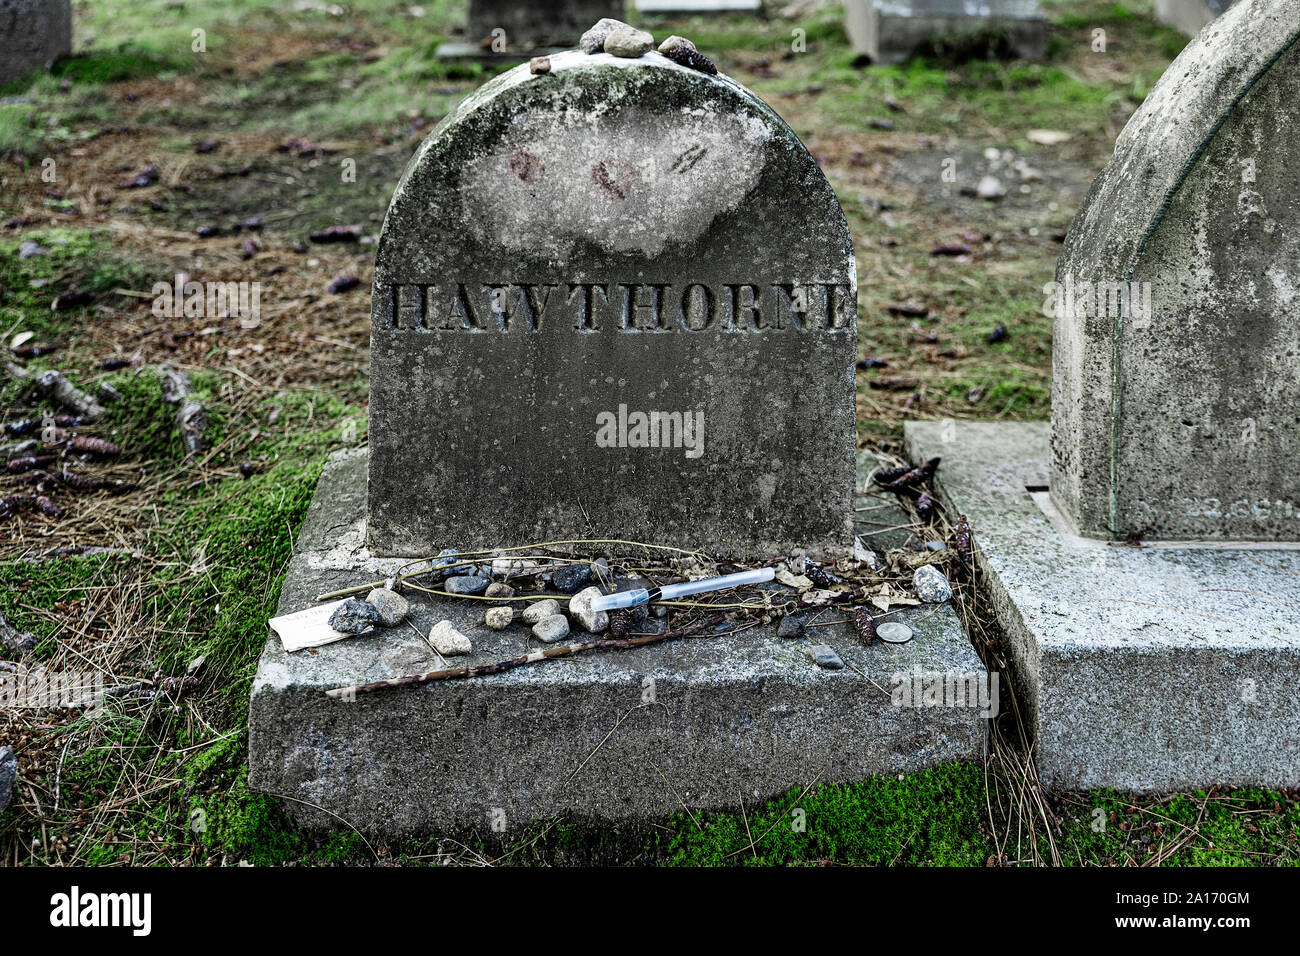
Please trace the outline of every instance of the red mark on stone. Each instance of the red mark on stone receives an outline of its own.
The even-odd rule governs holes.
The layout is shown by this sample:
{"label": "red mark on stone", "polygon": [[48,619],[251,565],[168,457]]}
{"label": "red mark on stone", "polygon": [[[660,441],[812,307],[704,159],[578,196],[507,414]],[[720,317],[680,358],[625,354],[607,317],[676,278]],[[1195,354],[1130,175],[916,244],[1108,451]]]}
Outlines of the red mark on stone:
{"label": "red mark on stone", "polygon": [[531,184],[541,179],[545,172],[544,164],[538,156],[526,150],[521,149],[512,154],[508,159],[509,169],[524,183]]}
{"label": "red mark on stone", "polygon": [[626,199],[639,177],[635,166],[621,159],[609,158],[598,162],[592,166],[592,180],[612,201],[621,201]]}

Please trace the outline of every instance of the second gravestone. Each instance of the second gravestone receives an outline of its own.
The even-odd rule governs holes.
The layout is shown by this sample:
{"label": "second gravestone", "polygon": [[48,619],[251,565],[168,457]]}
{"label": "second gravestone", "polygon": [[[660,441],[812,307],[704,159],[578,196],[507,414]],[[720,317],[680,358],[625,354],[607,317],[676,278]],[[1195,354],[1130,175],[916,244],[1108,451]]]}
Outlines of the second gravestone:
{"label": "second gravestone", "polygon": [[636,59],[568,52],[551,57],[547,74],[518,68],[495,79],[464,101],[422,145],[395,192],[377,253],[372,318],[368,545],[375,554],[424,555],[448,546],[491,547],[570,538],[632,539],[752,558],[798,546],[820,553],[849,547],[855,439],[856,280],[851,238],[834,192],[795,134],[771,109],[734,81],[683,67],[654,52]]}

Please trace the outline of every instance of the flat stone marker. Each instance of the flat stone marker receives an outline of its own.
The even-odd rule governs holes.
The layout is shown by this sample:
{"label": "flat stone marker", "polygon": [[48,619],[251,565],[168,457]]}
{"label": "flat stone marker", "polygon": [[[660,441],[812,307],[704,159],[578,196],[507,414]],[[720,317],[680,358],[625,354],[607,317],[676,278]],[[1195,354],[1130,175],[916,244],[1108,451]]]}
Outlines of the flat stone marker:
{"label": "flat stone marker", "polygon": [[581,33],[602,18],[624,19],[623,0],[543,0],[527,3],[509,2],[505,0],[470,0],[465,42],[442,44],[436,54],[444,58],[505,56],[515,58],[576,46]]}
{"label": "flat stone marker", "polygon": [[766,104],[729,78],[688,69],[655,52],[633,59],[573,51],[551,56],[551,72],[533,76],[525,65],[498,77],[470,96],[423,143],[395,191],[377,251],[372,316],[368,546],[375,554],[421,556],[448,547],[497,547],[561,539],[615,538],[686,547],[739,558],[784,553],[791,547],[842,554],[850,547],[855,441],[856,280],[851,238],[834,192],[798,138]]}
{"label": "flat stone marker", "polygon": [[1087,536],[1157,540],[1300,540],[1300,202],[1295,171],[1300,160],[1300,117],[1293,108],[1300,91],[1300,5],[1290,0],[1248,0],[1238,4],[1190,43],[1129,122],[1069,233],[1056,275],[1051,495],[1076,529]]}
{"label": "flat stone marker", "polygon": [[917,54],[946,45],[964,45],[977,38],[996,35],[1003,38],[1012,53],[1021,59],[1041,59],[1044,54],[1047,26],[1037,0],[845,0],[845,26],[854,52],[874,63],[892,64],[902,62]]}
{"label": "flat stone marker", "polygon": [[[665,819],[687,805],[694,811],[749,806],[811,782],[848,783],[874,775],[908,773],[948,761],[979,759],[985,744],[985,718],[1005,703],[970,644],[951,605],[897,608],[890,618],[907,624],[916,634],[908,644],[860,646],[849,623],[809,628],[804,639],[779,638],[776,623],[751,627],[742,633],[670,642],[629,651],[597,652],[478,678],[414,686],[338,700],[325,696],[328,689],[444,667],[411,626],[383,630],[290,654],[273,635],[265,645],[252,691],[250,722],[250,786],[288,797],[284,808],[301,826],[336,830],[340,816],[366,833],[387,838],[498,827],[513,831],[532,820],[559,816],[601,824]],[[366,450],[339,453],[325,467],[282,587],[278,615],[314,606],[319,593],[393,575],[402,561],[374,556],[364,547]],[[473,643],[473,654],[449,659],[449,666],[480,665],[540,648],[523,622],[498,632],[480,624],[485,605],[411,593],[411,620],[422,635],[447,618]],[[858,529],[868,548],[894,548],[905,533],[886,529],[907,519],[890,494],[860,498],[867,511]],[[809,660],[804,649],[814,644],[829,644],[848,666],[832,671]],[[877,462],[864,451],[857,474],[864,489]],[[654,630],[664,622],[649,617],[636,631]]]}
{"label": "flat stone marker", "polygon": [[1195,36],[1203,28],[1227,10],[1237,0],[1155,0],[1155,12],[1157,20],[1162,23],[1173,27],[1190,36]]}
{"label": "flat stone marker", "polygon": [[5,83],[25,77],[38,70],[47,68],[55,61],[71,53],[71,13],[70,0],[0,0],[0,83]]}

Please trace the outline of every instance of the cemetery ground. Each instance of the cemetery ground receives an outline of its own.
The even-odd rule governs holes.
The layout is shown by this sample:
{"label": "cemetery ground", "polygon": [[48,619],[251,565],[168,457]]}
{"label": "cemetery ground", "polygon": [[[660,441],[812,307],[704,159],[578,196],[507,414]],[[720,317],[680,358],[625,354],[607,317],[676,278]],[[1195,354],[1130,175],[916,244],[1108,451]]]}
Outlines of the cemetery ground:
{"label": "cemetery ground", "polygon": [[[1213,864],[1272,865],[1300,862],[1300,793],[1229,789],[1141,798],[1116,792],[1048,793],[1034,779],[1014,707],[1003,707],[985,760],[846,786],[807,785],[736,814],[679,815],[639,829],[594,828],[578,820],[542,821],[505,840],[485,830],[386,847],[345,826],[321,841],[288,829],[280,801],[246,787],[248,693],[286,563],[327,453],[365,444],[371,245],[399,173],[419,142],[451,105],[501,67],[473,62],[439,63],[432,52],[464,18],[461,4],[358,0],[336,14],[326,4],[93,2],[75,6],[76,56],[45,75],[0,90],[0,326],[8,361],[28,370],[56,369],[91,394],[106,383],[119,392],[103,419],[74,433],[112,441],[121,453],[77,468],[106,487],[57,489],[49,509],[19,508],[0,525],[0,611],[11,628],[38,638],[29,661],[111,673],[122,689],[98,712],[0,709],[0,743],[18,752],[21,782],[0,822],[0,859],[9,864],[557,863],[1088,865]],[[779,110],[818,160],[843,204],[855,240],[859,285],[859,446],[899,454],[904,419],[1047,419],[1052,321],[1040,311],[1065,231],[1120,129],[1185,41],[1151,22],[1147,3],[1117,3],[1044,2],[1052,27],[1047,63],[923,59],[898,67],[856,66],[833,6],[755,18],[640,19],[658,38],[678,32]],[[154,315],[152,287],[180,274],[202,281],[260,282],[261,317]],[[187,457],[159,383],[162,364],[184,370],[207,415],[203,450]],[[23,440],[20,423],[53,411],[22,375],[0,375],[5,444]],[[1004,669],[996,631],[977,591],[959,587],[962,614],[989,668]],[[22,474],[4,474],[0,497],[31,495]],[[794,807],[806,811],[805,833],[787,825]],[[206,52],[192,52],[193,29],[205,29]],[[807,51],[792,52],[792,31],[803,30]],[[6,644],[0,668],[21,658]]]}

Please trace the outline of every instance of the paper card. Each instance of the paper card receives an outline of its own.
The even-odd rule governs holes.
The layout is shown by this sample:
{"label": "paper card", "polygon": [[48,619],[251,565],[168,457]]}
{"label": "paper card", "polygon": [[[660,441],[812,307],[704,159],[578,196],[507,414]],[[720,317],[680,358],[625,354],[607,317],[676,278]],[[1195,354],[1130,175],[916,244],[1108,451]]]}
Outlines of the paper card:
{"label": "paper card", "polygon": [[313,606],[303,610],[271,619],[268,623],[270,627],[280,638],[286,651],[290,652],[331,643],[354,636],[334,630],[328,623],[330,616],[345,600],[339,600],[330,603]]}

